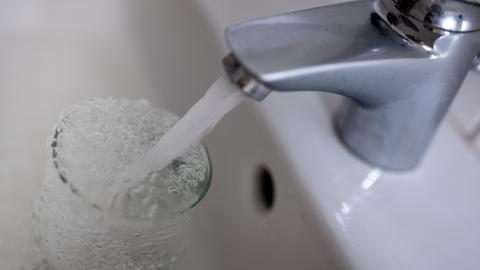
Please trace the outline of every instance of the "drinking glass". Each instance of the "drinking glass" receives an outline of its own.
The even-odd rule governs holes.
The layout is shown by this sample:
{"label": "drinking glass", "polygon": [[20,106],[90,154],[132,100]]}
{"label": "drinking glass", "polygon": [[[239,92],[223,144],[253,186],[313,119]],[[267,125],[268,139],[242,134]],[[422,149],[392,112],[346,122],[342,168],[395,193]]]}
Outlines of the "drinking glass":
{"label": "drinking glass", "polygon": [[[138,186],[122,195],[122,199],[114,198],[109,205],[97,205],[76,183],[81,183],[81,177],[86,177],[83,171],[89,170],[81,163],[69,162],[69,156],[63,154],[67,140],[62,135],[75,128],[71,121],[81,108],[66,113],[54,131],[49,143],[49,157],[47,161],[46,174],[40,196],[34,204],[34,217],[36,241],[48,264],[49,270],[131,270],[135,269],[161,270],[172,269],[183,254],[188,243],[191,213],[194,206],[204,197],[210,186],[211,168],[207,151],[202,144],[195,145],[196,161],[202,163],[204,170],[192,170],[192,173],[202,173],[201,181],[193,181],[191,176],[185,176],[185,171],[191,169],[188,160],[177,159],[168,167],[162,170],[145,172],[149,181],[156,181],[160,183],[153,190],[151,185]],[[158,193],[159,203],[144,202],[151,199],[152,192]],[[158,110],[155,114],[169,114],[164,111]],[[176,172],[182,172],[185,179],[181,178]]]}

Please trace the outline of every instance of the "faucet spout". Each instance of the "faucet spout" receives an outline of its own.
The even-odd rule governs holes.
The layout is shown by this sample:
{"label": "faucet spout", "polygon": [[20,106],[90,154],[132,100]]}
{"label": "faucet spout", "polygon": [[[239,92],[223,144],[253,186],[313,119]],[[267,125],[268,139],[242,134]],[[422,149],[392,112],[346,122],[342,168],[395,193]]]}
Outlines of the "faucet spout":
{"label": "faucet spout", "polygon": [[[261,101],[271,90],[280,91],[316,91],[336,93],[349,98],[339,113],[336,123],[339,135],[347,147],[368,162],[383,168],[395,170],[411,169],[418,164],[450,104],[469,70],[480,48],[480,36],[477,31],[453,32],[429,28],[424,30],[424,24],[402,14],[403,9],[384,12],[387,7],[395,9],[395,4],[401,0],[380,0],[383,2],[359,1],[289,13],[231,26],[226,31],[226,39],[232,52],[224,61],[227,71],[235,81],[251,82],[247,94]],[[409,28],[405,35],[399,31]]]}

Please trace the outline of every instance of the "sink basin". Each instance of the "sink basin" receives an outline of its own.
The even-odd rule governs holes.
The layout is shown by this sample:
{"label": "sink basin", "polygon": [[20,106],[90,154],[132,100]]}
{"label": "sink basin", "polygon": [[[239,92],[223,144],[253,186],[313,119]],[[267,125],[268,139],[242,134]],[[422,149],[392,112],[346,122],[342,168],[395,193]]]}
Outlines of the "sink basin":
{"label": "sink basin", "polygon": [[[402,173],[384,172],[365,163],[346,150],[334,134],[332,118],[340,98],[329,94],[309,93],[273,93],[261,103],[249,100],[230,113],[205,140],[213,161],[213,177],[211,191],[194,212],[192,243],[178,269],[370,269],[478,269],[480,262],[480,210],[480,162],[471,145],[464,138],[453,114],[445,120],[420,167],[413,171]],[[232,23],[286,11],[318,6],[319,1],[256,0],[241,1],[225,0],[153,1],[98,1],[88,0],[61,4],[47,0],[0,0],[0,131],[0,269],[32,269],[39,259],[32,249],[30,205],[41,184],[44,173],[47,135],[63,107],[94,96],[117,96],[146,99],[155,105],[182,115],[221,73],[220,59],[227,53],[223,40],[223,28]],[[321,1],[322,6],[335,1]]]}

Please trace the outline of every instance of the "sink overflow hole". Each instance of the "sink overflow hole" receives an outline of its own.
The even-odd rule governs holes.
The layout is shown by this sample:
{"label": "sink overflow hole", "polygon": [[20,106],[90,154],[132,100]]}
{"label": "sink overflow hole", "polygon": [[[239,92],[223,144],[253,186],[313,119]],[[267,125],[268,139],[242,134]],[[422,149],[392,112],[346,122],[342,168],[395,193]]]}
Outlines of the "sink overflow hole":
{"label": "sink overflow hole", "polygon": [[271,210],[274,204],[275,200],[275,190],[274,181],[269,169],[265,166],[261,166],[258,170],[256,176],[256,186],[257,192],[258,202],[263,211],[267,211]]}

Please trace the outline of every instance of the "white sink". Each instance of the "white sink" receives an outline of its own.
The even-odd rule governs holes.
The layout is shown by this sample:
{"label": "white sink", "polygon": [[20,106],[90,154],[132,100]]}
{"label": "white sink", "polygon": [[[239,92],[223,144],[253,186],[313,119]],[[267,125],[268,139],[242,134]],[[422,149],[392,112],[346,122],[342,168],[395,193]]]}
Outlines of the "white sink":
{"label": "white sink", "polygon": [[[339,99],[331,95],[314,93],[279,94],[274,92],[263,103],[247,102],[229,114],[206,140],[213,162],[213,182],[209,194],[195,212],[191,246],[179,269],[276,269],[392,269],[477,269],[480,261],[480,165],[478,158],[448,116],[418,170],[406,173],[382,172],[362,162],[346,150],[337,139],[332,127],[332,115]],[[119,96],[148,99],[151,103],[181,114],[200,97],[207,87],[221,72],[220,60],[227,52],[223,40],[223,27],[235,22],[333,2],[273,0],[191,0],[179,1],[89,0],[61,3],[51,0],[0,0],[0,183],[0,270],[30,269],[28,265],[18,265],[25,257],[33,261],[30,210],[31,200],[37,192],[44,174],[46,138],[61,109],[69,104],[94,96]],[[268,168],[274,185],[274,197],[269,194],[269,185],[260,188],[259,181],[259,168]]]}

